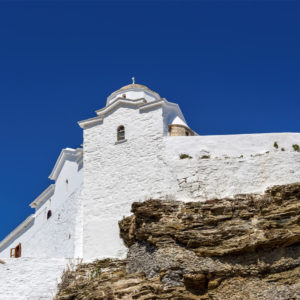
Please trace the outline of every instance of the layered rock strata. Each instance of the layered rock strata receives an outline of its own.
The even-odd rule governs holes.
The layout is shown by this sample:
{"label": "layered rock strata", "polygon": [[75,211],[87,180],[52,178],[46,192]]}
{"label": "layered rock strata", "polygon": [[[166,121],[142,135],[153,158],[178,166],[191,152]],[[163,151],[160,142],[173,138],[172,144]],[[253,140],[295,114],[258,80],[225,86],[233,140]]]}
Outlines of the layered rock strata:
{"label": "layered rock strata", "polygon": [[300,299],[300,183],[273,187],[267,190],[264,195],[238,195],[232,199],[217,199],[204,202],[189,202],[150,200],[132,205],[133,215],[120,221],[120,234],[129,249],[127,261],[117,261],[107,260],[79,266],[76,271],[64,273],[67,279],[63,280],[57,299],[259,299]]}

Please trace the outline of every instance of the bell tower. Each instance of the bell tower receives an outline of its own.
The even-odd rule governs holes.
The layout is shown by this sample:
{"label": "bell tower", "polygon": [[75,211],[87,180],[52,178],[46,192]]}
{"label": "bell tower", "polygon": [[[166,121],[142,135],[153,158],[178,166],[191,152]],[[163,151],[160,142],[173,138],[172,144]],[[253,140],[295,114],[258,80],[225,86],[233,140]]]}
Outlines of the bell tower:
{"label": "bell tower", "polygon": [[83,129],[83,159],[84,163],[83,176],[83,257],[88,260],[93,258],[114,257],[122,257],[126,255],[126,248],[119,236],[118,221],[130,214],[131,204],[136,201],[142,201],[154,197],[159,197],[168,194],[170,171],[165,161],[165,146],[164,139],[169,133],[169,124],[177,117],[185,122],[182,114],[178,105],[167,101],[156,92],[143,85],[135,83],[134,77],[133,82],[119,89],[108,96],[106,106],[96,111],[97,117],[78,122]]}

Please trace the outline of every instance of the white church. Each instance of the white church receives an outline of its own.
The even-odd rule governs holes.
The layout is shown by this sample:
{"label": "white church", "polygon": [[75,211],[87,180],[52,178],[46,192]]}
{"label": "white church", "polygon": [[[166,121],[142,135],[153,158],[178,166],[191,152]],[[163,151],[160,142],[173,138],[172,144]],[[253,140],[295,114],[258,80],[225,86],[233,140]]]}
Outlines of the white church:
{"label": "white church", "polygon": [[218,197],[231,197],[240,193],[263,193],[266,188],[278,184],[286,184],[300,181],[300,154],[297,150],[300,140],[300,133],[279,133],[207,136],[195,133],[187,124],[178,105],[163,98],[156,92],[143,85],[134,82],[119,89],[108,96],[105,107],[95,111],[97,116],[78,122],[83,131],[83,141],[82,148],[73,149],[67,148],[62,150],[49,177],[53,183],[29,204],[35,211],[23,222],[0,242],[0,258],[82,258],[87,261],[97,258],[114,257],[123,258],[126,254],[126,248],[119,236],[118,221],[130,214],[131,204],[136,201],[143,201],[151,198],[187,201],[202,201]]}

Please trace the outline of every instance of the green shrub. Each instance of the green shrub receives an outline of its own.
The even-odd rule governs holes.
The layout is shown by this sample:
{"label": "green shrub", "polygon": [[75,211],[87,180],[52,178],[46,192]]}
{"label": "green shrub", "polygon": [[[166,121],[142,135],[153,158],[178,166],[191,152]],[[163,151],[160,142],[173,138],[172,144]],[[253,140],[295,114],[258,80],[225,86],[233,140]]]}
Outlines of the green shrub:
{"label": "green shrub", "polygon": [[93,279],[99,277],[102,273],[102,271],[100,267],[96,267],[98,268],[92,272],[91,275],[91,279]]}
{"label": "green shrub", "polygon": [[293,144],[293,146],[292,146],[294,150],[295,151],[299,151],[300,149],[299,145],[297,144]]}
{"label": "green shrub", "polygon": [[202,154],[201,159],[210,159],[210,155],[203,155]]}
{"label": "green shrub", "polygon": [[191,156],[187,154],[180,154],[179,158],[182,159],[192,159],[192,156]]}
{"label": "green shrub", "polygon": [[273,145],[274,147],[274,148],[278,149],[278,147],[279,147],[277,142],[275,141]]}

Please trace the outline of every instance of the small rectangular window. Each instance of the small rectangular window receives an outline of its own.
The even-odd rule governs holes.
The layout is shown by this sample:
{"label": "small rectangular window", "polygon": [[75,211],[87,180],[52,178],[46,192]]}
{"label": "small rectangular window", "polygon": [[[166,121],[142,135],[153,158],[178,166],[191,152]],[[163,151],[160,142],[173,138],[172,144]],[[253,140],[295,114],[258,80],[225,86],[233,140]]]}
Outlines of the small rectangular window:
{"label": "small rectangular window", "polygon": [[120,132],[119,136],[119,140],[123,140],[125,137],[125,132],[123,131],[124,132]]}
{"label": "small rectangular window", "polygon": [[124,126],[119,126],[117,132],[117,140],[120,141],[125,140],[125,130]]}

